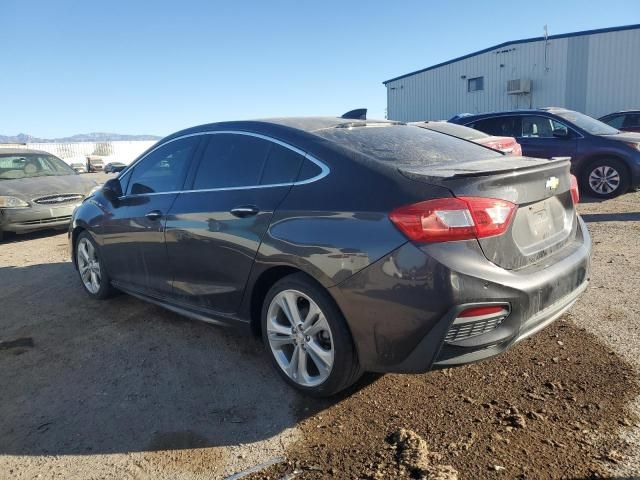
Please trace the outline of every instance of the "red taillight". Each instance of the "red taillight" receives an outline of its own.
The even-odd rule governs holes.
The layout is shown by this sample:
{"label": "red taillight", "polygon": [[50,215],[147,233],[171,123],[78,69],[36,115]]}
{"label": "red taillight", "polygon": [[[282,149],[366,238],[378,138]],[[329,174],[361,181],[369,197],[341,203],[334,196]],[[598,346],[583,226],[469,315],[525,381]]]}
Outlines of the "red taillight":
{"label": "red taillight", "polygon": [[571,174],[570,177],[570,187],[571,195],[574,205],[578,205],[580,198],[578,184],[577,177],[576,179],[575,175]]}
{"label": "red taillight", "polygon": [[507,230],[517,206],[510,202],[504,200],[480,197],[451,197],[424,201],[412,205],[401,207],[390,213],[390,219],[410,240],[421,242],[440,242],[481,238],[502,234]]}
{"label": "red taillight", "polygon": [[514,147],[511,153],[512,156],[522,156],[522,151],[521,146],[519,143],[515,142]]}

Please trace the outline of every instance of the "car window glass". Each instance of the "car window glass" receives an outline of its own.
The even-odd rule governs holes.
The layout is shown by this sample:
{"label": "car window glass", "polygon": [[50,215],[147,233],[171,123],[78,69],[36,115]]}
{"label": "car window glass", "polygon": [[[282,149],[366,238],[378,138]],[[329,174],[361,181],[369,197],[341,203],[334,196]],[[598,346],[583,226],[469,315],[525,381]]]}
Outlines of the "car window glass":
{"label": "car window glass", "polygon": [[623,127],[623,123],[625,119],[625,116],[621,115],[615,115],[617,116],[610,117],[604,120],[604,123],[614,128],[618,129]]}
{"label": "car window glass", "polygon": [[71,167],[61,160],[51,155],[44,153],[27,153],[22,154],[6,155],[0,156],[0,180],[5,179],[14,179],[53,176],[72,175],[77,174]]}
{"label": "car window glass", "polygon": [[[625,115],[624,125],[622,125],[626,128],[633,127],[640,127],[640,114],[629,114]],[[620,128],[618,126],[612,125],[616,128]]]}
{"label": "car window glass", "polygon": [[518,117],[512,117],[504,116],[502,117],[496,117],[478,120],[472,123],[467,125],[468,126],[494,136],[506,136],[515,137],[519,136],[519,128],[516,127],[520,124]]}
{"label": "car window glass", "polygon": [[291,183],[295,181],[299,172],[301,164],[304,160],[303,156],[290,149],[274,143],[271,148],[266,162],[262,172],[259,185],[271,185],[276,184]]}
{"label": "car window glass", "polygon": [[259,185],[261,175],[264,169],[266,160],[273,143],[263,139],[247,135],[233,134],[217,134],[211,135],[195,177],[193,189],[208,189],[253,186]]}
{"label": "car window glass", "polygon": [[526,116],[522,118],[522,137],[527,138],[554,138],[554,131],[556,135],[569,135],[570,132],[567,126],[551,118],[539,116]]}
{"label": "car window glass", "polygon": [[305,181],[314,178],[322,173],[322,169],[316,164],[310,161],[305,159],[303,163],[298,177],[298,181]]}
{"label": "car window glass", "polygon": [[199,141],[199,136],[184,138],[167,143],[152,152],[134,166],[127,189],[127,194],[144,194],[176,191],[182,188],[183,177],[191,157]]}

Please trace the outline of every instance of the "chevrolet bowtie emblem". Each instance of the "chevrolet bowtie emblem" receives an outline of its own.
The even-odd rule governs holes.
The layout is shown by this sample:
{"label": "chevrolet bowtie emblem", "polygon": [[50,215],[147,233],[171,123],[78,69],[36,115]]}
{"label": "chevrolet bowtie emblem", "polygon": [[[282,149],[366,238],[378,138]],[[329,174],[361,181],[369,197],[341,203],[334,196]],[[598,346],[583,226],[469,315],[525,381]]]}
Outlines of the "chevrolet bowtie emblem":
{"label": "chevrolet bowtie emblem", "polygon": [[546,185],[546,189],[550,190],[554,190],[558,187],[560,182],[558,178],[554,176],[547,178]]}

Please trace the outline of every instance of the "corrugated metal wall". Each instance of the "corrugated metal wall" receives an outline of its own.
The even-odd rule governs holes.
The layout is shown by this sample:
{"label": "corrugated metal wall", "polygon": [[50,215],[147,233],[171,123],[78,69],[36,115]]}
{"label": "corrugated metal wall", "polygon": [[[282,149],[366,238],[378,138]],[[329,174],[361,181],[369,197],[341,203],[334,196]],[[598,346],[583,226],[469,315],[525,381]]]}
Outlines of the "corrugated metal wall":
{"label": "corrugated metal wall", "polygon": [[[456,114],[465,112],[474,113],[531,107],[558,106],[577,109],[594,116],[599,116],[619,109],[640,107],[640,29],[547,40],[545,61],[545,40],[509,45],[433,69],[387,83],[387,114],[389,119],[407,121],[447,119]],[[519,78],[530,79],[532,83],[532,95],[508,95],[506,91],[507,81]],[[467,79],[484,76],[484,91],[467,92]]]}
{"label": "corrugated metal wall", "polygon": [[[110,141],[106,142],[88,142],[66,143],[29,143],[21,146],[25,148],[40,150],[48,152],[62,159],[67,163],[76,162],[85,162],[88,155],[97,155],[102,157],[105,163],[117,161],[122,163],[129,164],[143,152],[157,142],[154,141]],[[15,148],[16,144],[11,146]]]}

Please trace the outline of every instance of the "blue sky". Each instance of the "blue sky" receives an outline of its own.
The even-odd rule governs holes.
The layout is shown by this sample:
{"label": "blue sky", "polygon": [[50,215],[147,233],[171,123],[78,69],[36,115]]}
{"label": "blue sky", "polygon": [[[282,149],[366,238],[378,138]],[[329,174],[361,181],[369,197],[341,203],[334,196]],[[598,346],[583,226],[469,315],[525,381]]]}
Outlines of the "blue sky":
{"label": "blue sky", "polygon": [[0,0],[0,134],[26,133],[47,138],[96,131],[166,134],[185,127],[213,121],[291,115],[334,115],[361,106],[369,108],[369,117],[383,117],[387,101],[383,80],[506,41],[542,35],[546,23],[551,34],[640,23],[640,10],[637,0],[600,2],[535,0],[530,2],[496,1],[357,1],[228,1],[44,0]]}

